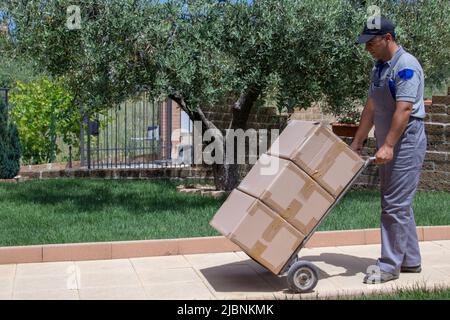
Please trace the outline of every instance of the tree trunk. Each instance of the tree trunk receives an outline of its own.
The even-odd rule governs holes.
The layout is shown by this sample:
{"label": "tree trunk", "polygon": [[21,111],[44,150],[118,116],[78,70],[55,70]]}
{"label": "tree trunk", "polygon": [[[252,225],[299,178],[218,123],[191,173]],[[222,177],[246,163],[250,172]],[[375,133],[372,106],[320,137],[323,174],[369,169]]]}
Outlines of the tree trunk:
{"label": "tree trunk", "polygon": [[226,163],[221,165],[219,164],[213,164],[212,169],[213,167],[214,182],[216,189],[219,190],[231,191],[240,184],[240,169],[241,165],[235,164],[228,164]]}
{"label": "tree trunk", "polygon": [[[226,150],[226,146],[227,136],[222,141],[223,153],[224,159],[223,164],[214,163],[212,166],[214,178],[214,183],[217,190],[221,190],[230,191],[237,187],[240,181],[240,170],[242,165],[237,164],[237,146],[234,144],[234,157],[231,163],[227,163]],[[236,103],[233,106],[230,111],[232,114],[232,119],[228,128],[234,130],[241,129],[245,130],[247,127],[247,123],[250,112],[261,92],[261,87],[258,85],[253,85],[243,92]],[[202,134],[205,129],[225,129],[223,128],[218,128],[208,119],[206,117],[200,107],[194,111],[190,111],[187,107],[182,98],[175,95],[170,96],[170,98],[175,101],[188,113],[191,120],[201,120],[203,125],[202,128]]]}
{"label": "tree trunk", "polygon": [[[247,130],[247,123],[250,112],[261,92],[261,87],[257,85],[249,87],[246,91],[242,93],[238,100],[232,108],[232,119],[228,129],[236,130],[239,129]],[[232,163],[227,163],[227,159],[224,152],[224,164],[220,165],[214,164],[213,169],[215,186],[219,190],[231,191],[239,185],[241,178],[240,176],[242,164],[237,164],[237,147],[234,143],[234,158],[232,159]],[[228,138],[226,136],[223,142],[225,151],[225,144]]]}

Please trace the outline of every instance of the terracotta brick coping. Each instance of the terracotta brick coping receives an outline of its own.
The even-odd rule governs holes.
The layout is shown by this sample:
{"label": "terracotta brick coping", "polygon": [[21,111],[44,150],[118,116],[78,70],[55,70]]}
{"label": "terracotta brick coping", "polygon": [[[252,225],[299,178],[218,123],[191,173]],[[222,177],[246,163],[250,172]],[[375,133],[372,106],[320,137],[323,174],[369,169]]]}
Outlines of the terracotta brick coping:
{"label": "terracotta brick coping", "polygon": [[[43,262],[70,261],[93,260],[121,259],[141,257],[173,255],[241,251],[239,247],[226,238],[220,237],[206,237],[158,240],[129,241],[115,242],[81,243],[69,244],[56,244],[9,247],[0,247],[0,264],[32,263]],[[375,244],[380,243],[380,229],[362,229],[360,230],[334,231],[316,232],[307,244],[305,248]],[[428,227],[417,227],[419,241],[450,240],[450,226],[438,226]]]}

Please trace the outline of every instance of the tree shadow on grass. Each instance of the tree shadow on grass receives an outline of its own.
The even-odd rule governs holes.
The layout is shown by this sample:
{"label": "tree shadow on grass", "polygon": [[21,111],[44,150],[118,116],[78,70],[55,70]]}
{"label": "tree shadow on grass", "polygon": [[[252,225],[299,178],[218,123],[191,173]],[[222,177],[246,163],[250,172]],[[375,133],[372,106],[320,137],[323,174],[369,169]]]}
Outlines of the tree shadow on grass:
{"label": "tree shadow on grass", "polygon": [[19,185],[15,188],[8,188],[6,201],[24,204],[53,205],[66,202],[69,209],[78,212],[96,212],[111,208],[120,208],[132,214],[154,214],[162,212],[169,213],[181,213],[191,209],[210,207],[215,208],[220,205],[221,200],[195,195],[181,194],[175,191],[175,184],[168,181],[143,181],[139,182],[119,180],[90,180],[84,181],[76,180],[54,180],[38,181]]}

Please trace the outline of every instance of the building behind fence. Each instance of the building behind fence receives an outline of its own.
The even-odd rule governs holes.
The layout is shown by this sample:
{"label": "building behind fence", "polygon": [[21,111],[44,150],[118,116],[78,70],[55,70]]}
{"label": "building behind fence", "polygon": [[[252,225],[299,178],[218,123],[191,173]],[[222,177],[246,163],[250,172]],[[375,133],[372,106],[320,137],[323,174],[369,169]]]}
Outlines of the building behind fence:
{"label": "building behind fence", "polygon": [[116,168],[154,168],[187,166],[192,163],[193,129],[192,122],[187,115],[176,103],[171,100],[156,102],[150,99],[144,92],[136,100],[123,103],[117,106],[91,116],[89,120],[84,118],[80,136],[82,148],[81,166],[91,169]]}

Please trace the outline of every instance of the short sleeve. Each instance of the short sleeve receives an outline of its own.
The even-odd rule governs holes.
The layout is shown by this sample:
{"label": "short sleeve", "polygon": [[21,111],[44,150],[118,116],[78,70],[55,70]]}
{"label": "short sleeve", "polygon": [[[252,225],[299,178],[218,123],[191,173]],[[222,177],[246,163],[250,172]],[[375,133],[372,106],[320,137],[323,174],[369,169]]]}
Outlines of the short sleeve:
{"label": "short sleeve", "polygon": [[396,101],[416,102],[418,96],[421,78],[421,68],[417,64],[412,62],[409,64],[407,60],[405,61],[399,61],[399,65],[396,69],[395,76],[395,83]]}

